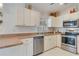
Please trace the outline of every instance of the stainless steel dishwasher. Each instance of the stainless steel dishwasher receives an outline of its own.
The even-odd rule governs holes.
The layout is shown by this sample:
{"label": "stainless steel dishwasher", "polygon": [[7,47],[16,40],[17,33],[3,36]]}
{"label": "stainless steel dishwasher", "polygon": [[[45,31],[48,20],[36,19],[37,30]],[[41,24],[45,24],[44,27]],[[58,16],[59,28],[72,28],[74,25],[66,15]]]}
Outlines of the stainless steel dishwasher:
{"label": "stainless steel dishwasher", "polygon": [[43,53],[44,49],[44,36],[36,36],[35,38],[34,36],[33,43],[33,53],[34,57],[35,55],[39,55],[39,54]]}

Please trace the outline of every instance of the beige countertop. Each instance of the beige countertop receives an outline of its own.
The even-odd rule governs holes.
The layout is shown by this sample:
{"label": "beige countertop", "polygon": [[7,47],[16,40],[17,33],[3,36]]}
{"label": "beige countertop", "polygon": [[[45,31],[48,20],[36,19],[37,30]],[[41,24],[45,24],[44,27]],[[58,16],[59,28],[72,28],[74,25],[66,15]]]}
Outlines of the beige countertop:
{"label": "beige countertop", "polygon": [[[35,35],[39,35],[39,33],[37,32],[33,33],[35,32],[31,33],[33,32],[29,33],[22,33],[10,34],[0,34],[0,38],[7,37],[12,37],[25,36],[30,36]],[[45,32],[40,34],[41,36],[41,34],[44,35],[53,35],[62,34],[59,32],[55,32],[57,33],[51,32]]]}
{"label": "beige countertop", "polygon": [[0,38],[0,48],[3,48],[10,47],[22,44],[22,41],[19,39],[15,37],[16,38],[12,37],[8,37],[10,38]]}
{"label": "beige countertop", "polygon": [[57,35],[62,33],[56,33],[50,32],[46,32],[42,34],[36,33],[26,33],[14,34],[10,34],[0,35],[0,48],[5,48],[14,46],[23,44],[24,43],[20,40],[24,38],[29,38],[34,37],[38,35],[38,36],[41,35],[45,36],[50,35]]}

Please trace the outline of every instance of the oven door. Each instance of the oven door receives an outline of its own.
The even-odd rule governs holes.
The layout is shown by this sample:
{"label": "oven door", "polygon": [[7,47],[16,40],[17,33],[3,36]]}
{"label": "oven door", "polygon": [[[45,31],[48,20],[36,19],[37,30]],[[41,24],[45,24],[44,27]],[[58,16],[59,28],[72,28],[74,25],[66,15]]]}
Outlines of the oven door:
{"label": "oven door", "polygon": [[68,45],[72,47],[76,47],[76,36],[68,36],[70,35],[66,36],[68,35],[63,35],[62,38],[62,43]]}

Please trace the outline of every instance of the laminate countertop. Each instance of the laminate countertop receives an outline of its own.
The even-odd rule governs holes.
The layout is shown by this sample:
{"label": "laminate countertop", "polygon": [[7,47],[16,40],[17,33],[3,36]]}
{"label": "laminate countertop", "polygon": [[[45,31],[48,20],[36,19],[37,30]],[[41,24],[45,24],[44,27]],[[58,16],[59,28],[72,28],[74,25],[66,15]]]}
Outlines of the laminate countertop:
{"label": "laminate countertop", "polygon": [[29,38],[42,35],[42,36],[53,35],[57,35],[62,33],[56,33],[50,32],[46,32],[44,33],[40,33],[42,34],[36,33],[23,33],[11,34],[0,35],[0,48],[5,48],[14,46],[23,44],[22,39],[25,38]]}
{"label": "laminate countertop", "polygon": [[37,32],[32,32],[30,33],[21,33],[9,34],[0,34],[0,38],[8,37],[12,37],[25,36],[30,36],[34,35],[32,36],[41,35],[45,35],[43,36],[48,35],[53,35],[62,34],[59,32],[54,32],[56,33],[52,32],[48,32],[40,33],[40,34]]}
{"label": "laminate countertop", "polygon": [[23,42],[19,39],[15,37],[11,37],[7,38],[1,38],[0,41],[0,48],[3,48],[10,47],[23,44]]}

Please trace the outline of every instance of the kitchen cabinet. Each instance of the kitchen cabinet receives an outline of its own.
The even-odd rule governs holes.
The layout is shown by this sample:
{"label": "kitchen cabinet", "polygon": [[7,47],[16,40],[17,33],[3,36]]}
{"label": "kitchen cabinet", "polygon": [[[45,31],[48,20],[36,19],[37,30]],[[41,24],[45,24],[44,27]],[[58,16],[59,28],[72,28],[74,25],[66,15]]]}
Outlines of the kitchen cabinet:
{"label": "kitchen cabinet", "polygon": [[34,23],[31,24],[31,14],[30,16],[31,12],[29,9],[24,9],[24,26],[28,26],[32,25]]}
{"label": "kitchen cabinet", "polygon": [[55,25],[54,21],[56,18],[52,16],[49,16],[49,17],[46,23],[47,23],[47,27],[54,27],[54,23]]}
{"label": "kitchen cabinet", "polygon": [[50,49],[50,42],[49,38],[50,40],[49,36],[45,36],[44,39],[44,51],[46,51]]}
{"label": "kitchen cabinet", "polygon": [[24,39],[21,39],[23,43],[23,44],[11,47],[0,49],[0,56],[32,56],[33,54],[33,38],[28,38]]}
{"label": "kitchen cabinet", "polygon": [[53,45],[54,43],[53,48],[54,46],[57,47],[61,47],[61,34],[56,34],[51,36],[53,41],[52,42]]}
{"label": "kitchen cabinet", "polygon": [[62,37],[61,39],[61,34],[57,34],[59,35],[56,35],[56,42],[57,40],[56,45],[57,47],[61,47],[61,41]]}
{"label": "kitchen cabinet", "polygon": [[38,36],[31,38],[27,38],[23,39],[24,44],[26,51],[26,55],[29,56],[35,55],[43,52],[44,45],[43,47],[44,43],[43,45],[43,36]]}
{"label": "kitchen cabinet", "polygon": [[21,8],[19,9],[18,7],[17,12],[17,18],[16,22],[17,24],[15,25],[22,26],[38,26],[40,23],[40,12],[32,10],[25,8]]}
{"label": "kitchen cabinet", "polygon": [[59,18],[59,17],[56,17],[55,21],[54,19],[54,27],[63,27],[63,23],[62,19]]}
{"label": "kitchen cabinet", "polygon": [[25,56],[26,54],[26,50],[24,45],[19,45],[15,46],[6,48],[0,49],[0,56]]}
{"label": "kitchen cabinet", "polygon": [[18,26],[24,25],[24,9],[23,8],[19,8],[18,6],[17,11],[16,17],[17,15],[16,21],[16,25],[20,25]]}
{"label": "kitchen cabinet", "polygon": [[51,36],[45,36],[44,39],[44,51],[46,51],[55,47],[56,47],[56,40],[55,40],[53,35]]}
{"label": "kitchen cabinet", "polygon": [[32,56],[33,54],[33,38],[24,38],[26,39],[22,39],[24,45],[25,47],[23,48],[27,50],[24,52],[26,52],[26,56]]}
{"label": "kitchen cabinet", "polygon": [[50,16],[47,21],[47,26],[50,27],[62,27],[63,25],[63,24],[62,20],[58,17],[56,17]]}
{"label": "kitchen cabinet", "polygon": [[56,47],[57,39],[56,41],[57,36],[55,35],[51,35],[51,40],[52,38],[51,44],[53,48]]}
{"label": "kitchen cabinet", "polygon": [[40,23],[40,13],[36,11],[32,10],[31,13],[31,18],[30,16],[31,20],[31,25],[36,26],[38,26]]}
{"label": "kitchen cabinet", "polygon": [[44,39],[44,51],[46,51],[55,47],[61,47],[61,34],[55,34],[57,35],[53,35],[45,36]]}

